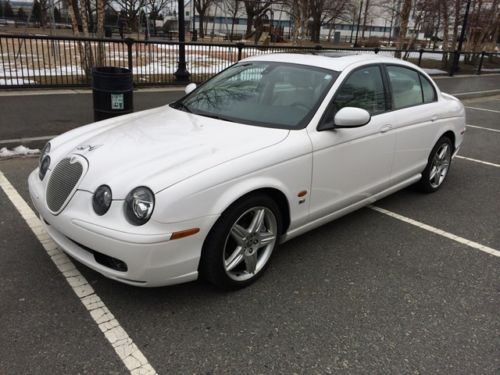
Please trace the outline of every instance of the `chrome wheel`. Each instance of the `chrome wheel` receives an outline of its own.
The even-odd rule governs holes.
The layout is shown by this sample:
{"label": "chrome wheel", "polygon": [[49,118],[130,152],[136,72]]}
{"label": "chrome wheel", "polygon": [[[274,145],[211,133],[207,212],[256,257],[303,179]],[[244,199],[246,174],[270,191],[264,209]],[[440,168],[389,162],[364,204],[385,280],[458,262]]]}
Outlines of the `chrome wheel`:
{"label": "chrome wheel", "polygon": [[243,281],[248,280],[255,276],[259,271],[263,269],[270,257],[277,241],[278,228],[276,216],[269,208],[260,206],[248,209],[234,222],[225,240],[223,255],[223,264],[225,272],[230,278],[236,281]]}
{"label": "chrome wheel", "polygon": [[451,149],[448,143],[443,143],[438,149],[434,155],[431,166],[429,174],[429,182],[432,188],[436,189],[442,184],[448,172],[451,160]]}

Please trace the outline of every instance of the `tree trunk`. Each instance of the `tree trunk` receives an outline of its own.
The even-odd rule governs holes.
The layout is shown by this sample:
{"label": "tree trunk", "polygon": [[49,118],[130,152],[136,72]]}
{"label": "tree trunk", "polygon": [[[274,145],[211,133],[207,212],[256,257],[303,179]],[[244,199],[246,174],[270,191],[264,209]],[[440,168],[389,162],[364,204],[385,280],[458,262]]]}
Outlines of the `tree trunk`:
{"label": "tree trunk", "polygon": [[253,12],[254,11],[249,11],[248,7],[246,12],[247,14],[246,32],[245,35],[246,38],[250,37],[250,36],[252,32],[253,22],[255,15]]}
{"label": "tree trunk", "polygon": [[[92,50],[90,42],[87,41],[83,42],[84,46],[83,56],[81,56],[82,61],[82,65],[87,79],[89,79],[91,74],[91,70],[93,65],[93,57]],[[80,15],[82,23],[82,31],[84,37],[89,37],[88,26],[88,19],[87,10],[85,2],[87,0],[80,0],[80,5],[79,7],[80,11]]]}
{"label": "tree trunk", "polygon": [[67,10],[72,26],[73,34],[78,37],[80,35],[78,27],[78,20],[75,13],[71,0],[64,0]]}
{"label": "tree trunk", "polygon": [[[403,7],[401,13],[401,20],[398,41],[398,49],[400,50],[404,48],[404,42],[406,37],[408,26],[409,17],[411,8],[412,2],[411,0],[404,0]],[[401,56],[401,51],[397,51],[395,54],[395,57],[400,58]]]}
{"label": "tree trunk", "polygon": [[[104,39],[104,16],[105,12],[104,7],[104,0],[96,0],[97,14],[97,28],[96,32],[97,38]],[[105,66],[105,51],[103,42],[99,42],[98,45],[97,55],[97,59],[96,64],[99,66]]]}
{"label": "tree trunk", "polygon": [[204,13],[199,12],[198,17],[199,15],[199,36],[200,38],[204,38]]}
{"label": "tree trunk", "polygon": [[[440,4],[441,6],[441,12],[443,20],[443,43],[442,48],[443,52],[448,52],[449,50],[448,39],[449,41],[449,10],[448,8],[449,4],[445,1]],[[448,58],[448,53],[443,53],[442,66],[444,69],[447,65],[448,61],[447,56]]]}
{"label": "tree trunk", "polygon": [[364,40],[365,36],[365,32],[367,20],[368,12],[370,4],[370,0],[366,0],[364,12],[362,29],[361,40]]}

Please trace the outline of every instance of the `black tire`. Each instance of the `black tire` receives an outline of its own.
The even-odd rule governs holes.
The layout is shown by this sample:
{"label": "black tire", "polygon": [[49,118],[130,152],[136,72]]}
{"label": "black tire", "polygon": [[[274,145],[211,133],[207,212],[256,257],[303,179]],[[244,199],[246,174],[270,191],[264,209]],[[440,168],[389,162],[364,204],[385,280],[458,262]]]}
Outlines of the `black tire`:
{"label": "black tire", "polygon": [[[228,208],[221,216],[213,226],[206,239],[203,246],[199,267],[200,276],[218,287],[226,290],[242,288],[251,284],[257,280],[263,273],[269,264],[272,253],[277,249],[282,226],[282,216],[279,207],[274,200],[264,194],[255,194],[243,198],[237,201]],[[275,240],[272,246],[266,247],[265,249],[255,250],[257,253],[256,260],[263,250],[270,252],[263,266],[259,270],[252,274],[245,270],[241,273],[247,273],[248,280],[236,280],[226,272],[225,263],[225,255],[227,254],[228,242],[230,237],[230,232],[233,227],[250,210],[254,209],[258,209],[262,208],[266,209],[266,215],[274,215],[276,228]],[[246,266],[245,264],[240,264],[239,267]]]}
{"label": "black tire", "polygon": [[[417,184],[419,190],[425,193],[431,193],[435,192],[441,188],[445,181],[451,167],[451,157],[453,153],[453,145],[451,140],[446,136],[442,136],[437,142],[433,148],[429,156],[427,165],[422,174],[422,178]],[[440,182],[436,181],[436,177],[432,178],[433,169],[436,164],[438,157],[438,153],[443,150],[446,145],[449,150],[446,157],[448,164],[447,168]]]}

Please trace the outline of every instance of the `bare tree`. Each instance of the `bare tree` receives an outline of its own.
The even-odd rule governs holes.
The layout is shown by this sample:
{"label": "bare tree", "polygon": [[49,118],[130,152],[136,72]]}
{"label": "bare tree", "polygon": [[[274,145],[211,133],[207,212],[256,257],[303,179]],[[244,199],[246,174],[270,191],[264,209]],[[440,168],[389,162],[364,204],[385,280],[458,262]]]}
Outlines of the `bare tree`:
{"label": "bare tree", "polygon": [[236,22],[237,16],[241,8],[242,0],[225,0],[225,3],[226,9],[228,13],[231,17],[231,22],[230,39],[234,33],[234,29]]}
{"label": "bare tree", "polygon": [[256,19],[256,18],[260,17],[271,7],[272,1],[268,0],[264,1],[256,0],[243,0],[244,6],[246,12],[247,18],[246,33],[246,37],[250,36],[252,32],[252,27]]}
{"label": "bare tree", "polygon": [[204,24],[206,13],[210,7],[214,2],[214,0],[193,0],[197,13],[198,11],[199,21],[199,35],[202,39],[205,35],[204,29]]}
{"label": "bare tree", "polygon": [[367,21],[368,13],[369,15],[370,5],[372,5],[372,4],[370,0],[365,0],[363,15],[363,20],[361,37],[362,41],[365,37],[365,33]]}
{"label": "bare tree", "polygon": [[128,25],[132,30],[137,31],[139,24],[139,15],[141,11],[145,4],[145,0],[114,0],[114,2],[125,14],[127,18]]}
{"label": "bare tree", "polygon": [[311,32],[311,41],[319,43],[320,39],[321,26],[325,23],[329,23],[340,16],[345,10],[349,0],[309,0],[309,10],[306,17],[312,21],[310,26]]}
{"label": "bare tree", "polygon": [[[412,4],[412,0],[404,0],[404,1],[400,16],[401,18],[399,34],[398,39],[398,48],[400,49],[404,48],[404,43],[405,41],[408,28],[409,18]],[[397,51],[395,55],[395,57],[400,58],[401,56],[401,52]]]}
{"label": "bare tree", "polygon": [[[101,39],[104,38],[104,27],[105,5],[105,0],[96,0],[97,20],[97,25],[96,36]],[[104,44],[101,42],[99,42],[98,45],[96,62],[99,67],[105,65],[105,53]]]}

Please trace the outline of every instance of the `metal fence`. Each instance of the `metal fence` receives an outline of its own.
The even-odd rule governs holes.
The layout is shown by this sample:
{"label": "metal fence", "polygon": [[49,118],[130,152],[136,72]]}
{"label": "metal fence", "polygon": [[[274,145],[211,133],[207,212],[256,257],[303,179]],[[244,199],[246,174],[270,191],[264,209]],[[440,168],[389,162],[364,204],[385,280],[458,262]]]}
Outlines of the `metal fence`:
{"label": "metal fence", "polygon": [[[90,85],[90,67],[97,65],[123,67],[131,69],[134,75],[135,86],[173,85],[178,83],[174,74],[178,68],[179,42],[159,40],[108,39],[17,35],[0,35],[0,88],[73,87]],[[455,53],[438,51],[416,50],[404,51],[392,49],[367,48],[326,48],[319,46],[303,47],[282,45],[276,46],[248,45],[241,43],[223,44],[186,43],[185,44],[187,68],[192,82],[201,82],[245,57],[278,52],[311,52],[325,54],[340,52],[344,54],[377,53],[381,55],[399,57],[412,62],[422,67],[432,74],[448,74]],[[500,72],[500,53],[463,53],[459,54],[459,74],[479,74],[487,72]]]}

